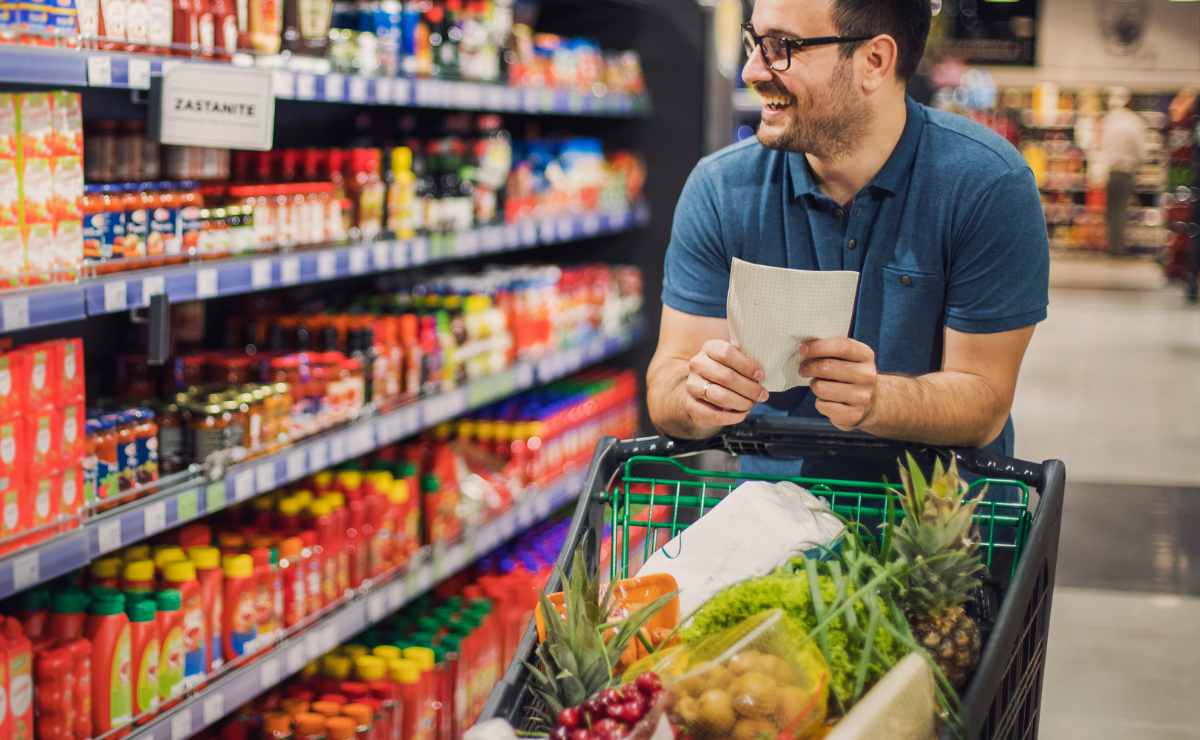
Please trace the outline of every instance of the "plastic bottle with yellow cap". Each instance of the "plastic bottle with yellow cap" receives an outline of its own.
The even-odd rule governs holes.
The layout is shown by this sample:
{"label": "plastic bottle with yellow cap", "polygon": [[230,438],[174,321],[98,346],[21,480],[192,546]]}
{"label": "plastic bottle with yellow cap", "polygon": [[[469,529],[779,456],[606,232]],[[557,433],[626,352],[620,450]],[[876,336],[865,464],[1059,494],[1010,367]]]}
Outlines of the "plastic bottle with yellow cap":
{"label": "plastic bottle with yellow cap", "polygon": [[[348,513],[345,507],[345,498],[342,493],[335,491],[322,495],[321,501],[328,503],[333,521],[333,529],[336,546],[332,548],[336,565],[335,593],[339,598],[347,592],[350,586],[350,562],[351,552],[347,549],[345,540],[348,521]],[[327,545],[325,552],[329,553],[331,548]]]}
{"label": "plastic bottle with yellow cap", "polygon": [[189,560],[168,563],[162,573],[162,581],[166,588],[177,590],[180,595],[183,629],[181,650],[183,661],[182,665],[184,682],[188,688],[199,684],[207,673],[209,660],[205,623],[208,617],[203,600],[195,562]]}
{"label": "plastic bottle with yellow cap", "polygon": [[147,544],[138,544],[129,546],[122,551],[122,557],[125,562],[129,562],[137,560],[144,560],[151,559],[151,547]]}
{"label": "plastic bottle with yellow cap", "polygon": [[370,689],[372,697],[380,703],[382,710],[375,715],[375,730],[377,734],[387,737],[395,737],[400,735],[402,712],[400,689],[399,685],[392,681],[388,674],[387,662],[384,658],[374,655],[363,655],[355,660],[355,674],[359,680],[366,683]]}
{"label": "plastic bottle with yellow cap", "polygon": [[343,681],[349,679],[352,667],[352,661],[344,655],[331,653],[324,656],[321,660],[321,672],[323,676],[336,681]]}
{"label": "plastic bottle with yellow cap", "polygon": [[115,589],[120,588],[123,565],[123,561],[117,557],[105,557],[92,562],[89,571],[92,586],[103,586]]}
{"label": "plastic bottle with yellow cap", "polygon": [[206,672],[212,672],[224,663],[224,653],[222,636],[223,622],[224,578],[220,560],[221,554],[219,548],[208,546],[188,548],[187,553],[194,566],[200,591],[200,600],[205,611],[204,630],[204,641],[206,648]]}
{"label": "plastic bottle with yellow cap", "polygon": [[174,545],[162,545],[154,548],[154,561],[157,571],[162,573],[168,563],[187,560],[187,557],[183,549]]}
{"label": "plastic bottle with yellow cap", "polygon": [[257,638],[258,618],[255,608],[255,593],[254,560],[248,553],[224,556],[222,564],[224,592],[222,621],[223,655],[227,662],[246,654]]}
{"label": "plastic bottle with yellow cap", "polygon": [[321,607],[327,607],[335,601],[341,593],[337,590],[338,576],[338,560],[337,556],[338,542],[336,534],[336,522],[331,504],[327,500],[318,499],[308,507],[311,518],[310,527],[316,532],[316,542],[313,549],[313,560],[320,565],[320,581]]}
{"label": "plastic bottle with yellow cap", "polygon": [[316,495],[320,495],[332,490],[334,479],[333,471],[323,470],[313,476],[313,485]]}
{"label": "plastic bottle with yellow cap", "polygon": [[427,700],[427,682],[423,683],[421,666],[419,662],[411,659],[388,659],[388,674],[393,682],[399,686],[400,692],[402,723],[401,738],[430,737],[435,725],[433,708]]}
{"label": "plastic bottle with yellow cap", "polygon": [[122,591],[138,593],[149,593],[154,591],[156,587],[155,578],[155,567],[153,561],[146,559],[127,562],[123,570],[122,579]]}

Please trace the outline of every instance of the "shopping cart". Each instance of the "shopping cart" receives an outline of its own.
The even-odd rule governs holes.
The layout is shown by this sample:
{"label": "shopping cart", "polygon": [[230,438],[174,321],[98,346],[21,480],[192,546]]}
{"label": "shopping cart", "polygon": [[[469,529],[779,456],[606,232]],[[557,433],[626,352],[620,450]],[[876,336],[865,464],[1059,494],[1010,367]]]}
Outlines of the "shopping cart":
{"label": "shopping cart", "polygon": [[[601,534],[611,525],[611,578],[630,577],[632,561],[646,558],[654,547],[673,538],[744,480],[792,481],[825,498],[839,514],[877,529],[895,510],[897,485],[852,480],[769,476],[691,467],[681,458],[701,454],[754,455],[785,459],[805,458],[807,465],[823,460],[880,465],[894,462],[908,451],[927,469],[935,456],[957,458],[960,470],[979,476],[970,484],[975,491],[987,484],[992,495],[975,510],[983,557],[990,570],[989,588],[999,604],[979,665],[963,697],[963,723],[970,738],[1036,738],[1063,501],[1065,466],[1057,459],[1038,464],[993,456],[980,450],[952,450],[883,440],[859,433],[842,432],[821,421],[783,417],[757,417],[704,442],[683,442],[661,437],[602,441],[596,450],[555,573],[547,584],[546,593],[561,590],[560,578],[579,543],[586,542],[586,562],[594,573],[601,565]],[[531,661],[537,638],[532,624],[527,630],[506,673],[489,697],[482,718],[503,717],[518,729],[526,729],[535,698],[524,661]]]}

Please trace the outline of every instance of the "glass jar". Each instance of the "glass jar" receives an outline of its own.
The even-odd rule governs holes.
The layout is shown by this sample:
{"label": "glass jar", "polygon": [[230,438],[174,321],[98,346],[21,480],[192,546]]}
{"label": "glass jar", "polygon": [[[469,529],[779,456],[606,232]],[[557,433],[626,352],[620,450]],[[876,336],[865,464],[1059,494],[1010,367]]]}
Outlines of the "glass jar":
{"label": "glass jar", "polygon": [[234,452],[235,458],[247,448],[246,437],[246,420],[249,410],[248,406],[243,405],[235,391],[233,394],[221,396],[221,406],[223,411],[229,414],[230,422],[226,429],[226,448]]}
{"label": "glass jar", "polygon": [[228,427],[232,424],[232,417],[219,402],[200,402],[190,406],[191,416],[190,428],[193,447],[193,458],[200,463],[205,463],[212,455],[221,453],[227,450]]}

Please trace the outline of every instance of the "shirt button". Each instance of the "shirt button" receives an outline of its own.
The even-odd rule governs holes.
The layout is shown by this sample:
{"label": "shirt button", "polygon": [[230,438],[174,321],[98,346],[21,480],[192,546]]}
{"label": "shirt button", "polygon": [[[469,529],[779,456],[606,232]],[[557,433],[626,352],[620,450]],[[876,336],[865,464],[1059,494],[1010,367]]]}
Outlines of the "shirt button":
{"label": "shirt button", "polygon": [[910,287],[912,284],[912,278],[908,275],[901,275],[899,279],[900,284],[905,287]]}
{"label": "shirt button", "polygon": [[844,218],[845,214],[845,210],[840,207],[835,210],[835,214],[838,219]]}
{"label": "shirt button", "polygon": [[856,249],[857,243],[856,239],[850,239],[848,242],[847,247],[850,251]]}

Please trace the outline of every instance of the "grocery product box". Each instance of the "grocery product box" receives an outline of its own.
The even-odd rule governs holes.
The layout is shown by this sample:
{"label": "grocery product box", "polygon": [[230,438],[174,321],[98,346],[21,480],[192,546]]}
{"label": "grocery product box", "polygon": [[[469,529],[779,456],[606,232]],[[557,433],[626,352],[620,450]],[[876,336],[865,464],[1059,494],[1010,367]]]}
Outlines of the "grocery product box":
{"label": "grocery product box", "polygon": [[23,407],[22,396],[23,385],[25,354],[18,351],[0,353],[0,418],[6,418],[19,414]]}
{"label": "grocery product box", "polygon": [[17,118],[18,94],[12,93],[0,93],[0,159],[10,159],[15,160],[17,156]]}
{"label": "grocery product box", "polygon": [[55,154],[54,140],[55,138],[53,112],[52,93],[46,92],[21,93],[17,97],[17,127],[22,158],[49,158]]}
{"label": "grocery product box", "polygon": [[61,461],[64,466],[78,467],[85,451],[85,438],[84,434],[86,410],[82,401],[63,404],[60,411],[61,425]]}
{"label": "grocery product box", "polygon": [[0,537],[6,537],[20,531],[24,506],[24,475],[27,468],[27,461],[24,440],[24,429],[19,417],[0,418]]}
{"label": "grocery product box", "polygon": [[28,515],[28,528],[37,528],[51,523],[58,517],[61,473],[57,470],[44,473],[35,473],[30,475],[29,487],[32,507]]}
{"label": "grocery product box", "polygon": [[59,370],[58,379],[60,391],[59,402],[65,404],[78,402],[82,405],[85,398],[85,364],[83,342],[81,338],[71,338],[58,341],[59,349]]}
{"label": "grocery product box", "polygon": [[47,408],[34,412],[28,412],[22,417],[25,425],[25,436],[29,469],[32,473],[59,467],[62,460],[62,428],[61,414],[56,408]]}
{"label": "grocery product box", "polygon": [[24,412],[32,413],[56,406],[60,401],[60,378],[62,345],[57,342],[48,342],[22,347],[13,354],[25,355],[16,365],[20,373],[14,384],[18,394],[23,395],[21,407]]}
{"label": "grocery product box", "polygon": [[65,466],[55,479],[56,489],[58,493],[57,497],[58,513],[64,516],[72,516],[78,514],[85,506],[83,482],[83,473],[78,463],[77,465]]}
{"label": "grocery product box", "polygon": [[83,157],[83,118],[80,95],[74,92],[64,91],[51,92],[53,140],[53,153],[57,156],[72,155]]}

